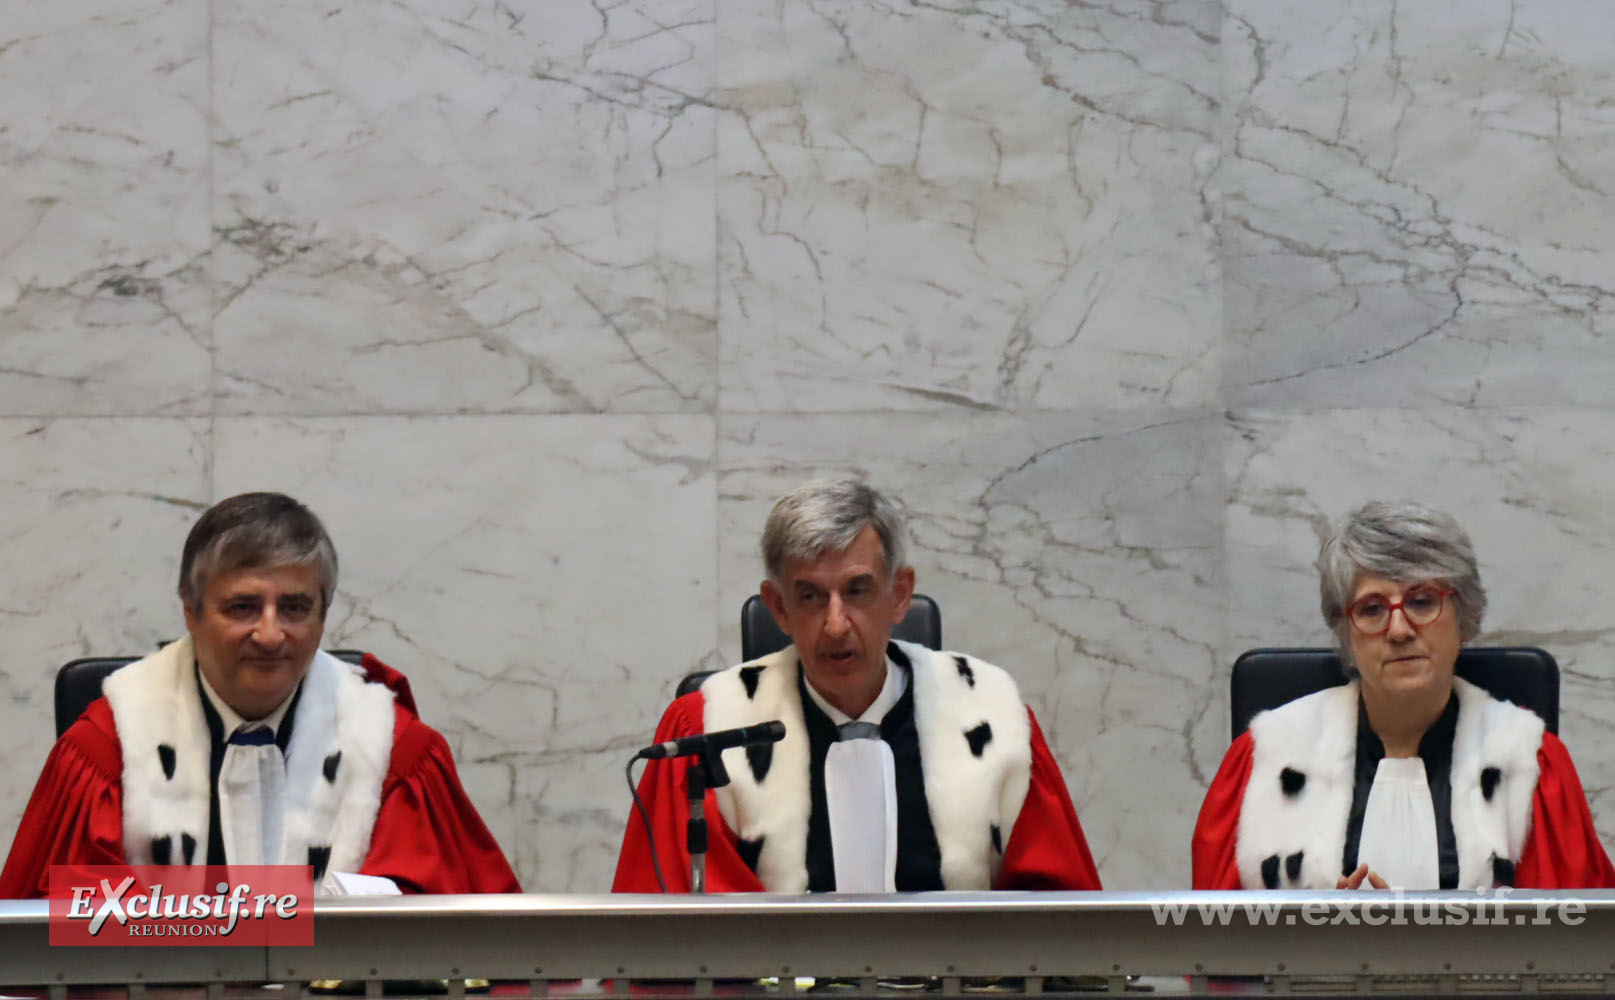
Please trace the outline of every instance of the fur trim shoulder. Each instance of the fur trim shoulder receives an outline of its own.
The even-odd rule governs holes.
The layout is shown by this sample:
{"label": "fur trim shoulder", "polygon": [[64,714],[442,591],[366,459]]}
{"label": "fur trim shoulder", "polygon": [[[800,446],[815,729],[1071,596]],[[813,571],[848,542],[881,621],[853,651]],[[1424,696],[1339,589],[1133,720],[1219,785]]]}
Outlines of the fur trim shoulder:
{"label": "fur trim shoulder", "polygon": [[895,643],[910,661],[927,801],[940,851],[942,882],[949,889],[990,889],[1001,867],[1003,852],[1030,785],[1030,719],[1013,678],[1002,668],[959,652],[936,652],[908,642]]}
{"label": "fur trim shoulder", "polygon": [[793,645],[779,652],[717,672],[703,681],[704,730],[709,732],[779,720],[787,727],[785,739],[750,754],[743,748],[730,748],[721,755],[732,782],[715,793],[724,820],[740,839],[759,844],[757,876],[769,891],[803,892],[807,891],[806,847],[811,803],[810,780],[810,750],[797,682],[798,659]]}
{"label": "fur trim shoulder", "polygon": [[[391,753],[395,715],[391,693],[383,684],[368,684],[360,669],[317,651],[305,677],[286,755],[285,814],[278,863],[315,865],[318,870],[356,871],[365,857]],[[188,636],[110,675],[103,687],[123,753],[124,849],[129,863],[205,863],[209,825],[211,743],[194,675],[195,650]]]}
{"label": "fur trim shoulder", "polygon": [[1460,888],[1489,887],[1500,881],[1511,885],[1513,863],[1520,859],[1530,828],[1533,798],[1539,775],[1538,753],[1545,730],[1544,720],[1531,711],[1496,699],[1478,687],[1458,677],[1453,684],[1459,701],[1459,717],[1454,739],[1451,780],[1452,816],[1460,870]]}
{"label": "fur trim shoulder", "polygon": [[1253,744],[1252,771],[1245,793],[1236,835],[1236,859],[1243,887],[1333,889],[1339,876],[1354,787],[1358,688],[1355,682],[1314,693],[1253,717],[1250,726]]}
{"label": "fur trim shoulder", "polygon": [[209,827],[210,740],[198,690],[190,675],[196,658],[189,635],[107,676],[102,691],[111,709],[123,755],[123,812],[125,855],[129,864],[183,864],[204,863]]}
{"label": "fur trim shoulder", "polygon": [[[1320,691],[1253,718],[1250,728],[1253,741],[1252,770],[1238,822],[1236,857],[1243,887],[1332,889],[1341,871],[1346,827],[1355,790],[1358,684],[1353,683]],[[1490,697],[1485,691],[1459,678],[1453,682],[1459,708],[1450,771],[1451,815],[1459,862],[1459,889],[1487,888],[1510,881],[1530,829],[1531,805],[1538,778],[1537,756],[1545,726],[1536,714]]]}

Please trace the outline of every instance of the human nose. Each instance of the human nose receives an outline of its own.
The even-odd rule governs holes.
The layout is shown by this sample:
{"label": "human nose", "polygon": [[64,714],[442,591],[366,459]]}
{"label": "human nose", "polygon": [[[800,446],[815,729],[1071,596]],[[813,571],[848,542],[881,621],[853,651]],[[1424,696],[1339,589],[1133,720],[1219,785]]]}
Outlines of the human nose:
{"label": "human nose", "polygon": [[1387,625],[1387,634],[1393,641],[1412,637],[1417,632],[1407,617],[1405,609],[1401,604],[1396,604],[1390,610]]}
{"label": "human nose", "polygon": [[850,622],[846,614],[845,607],[839,594],[831,594],[827,603],[824,632],[832,638],[845,634],[850,626]]}
{"label": "human nose", "polygon": [[279,620],[276,610],[272,606],[265,609],[259,617],[254,627],[252,634],[253,641],[260,646],[267,648],[273,648],[279,646],[284,640],[286,632],[283,625]]}

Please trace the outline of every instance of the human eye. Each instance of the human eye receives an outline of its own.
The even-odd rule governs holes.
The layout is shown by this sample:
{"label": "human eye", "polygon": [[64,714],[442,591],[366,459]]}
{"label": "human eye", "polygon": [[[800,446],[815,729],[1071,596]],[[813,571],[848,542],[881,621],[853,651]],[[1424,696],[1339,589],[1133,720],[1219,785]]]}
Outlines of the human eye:
{"label": "human eye", "polygon": [[1403,602],[1406,609],[1415,613],[1428,613],[1437,609],[1440,605],[1442,598],[1441,594],[1432,588],[1425,588],[1421,587],[1410,590],[1404,595]]}
{"label": "human eye", "polygon": [[808,588],[804,587],[797,590],[797,600],[799,604],[808,605],[813,605],[819,602],[821,598],[821,592],[814,588]]}
{"label": "human eye", "polygon": [[307,618],[311,614],[313,606],[312,600],[306,597],[297,597],[280,602],[278,610],[281,617],[289,621],[301,621]]}
{"label": "human eye", "polygon": [[1380,620],[1388,614],[1389,603],[1385,598],[1376,596],[1363,598],[1355,605],[1354,614],[1358,619],[1371,622]]}
{"label": "human eye", "polygon": [[257,617],[259,609],[259,602],[249,598],[236,598],[225,601],[222,607],[223,614],[227,617],[234,620],[250,620]]}

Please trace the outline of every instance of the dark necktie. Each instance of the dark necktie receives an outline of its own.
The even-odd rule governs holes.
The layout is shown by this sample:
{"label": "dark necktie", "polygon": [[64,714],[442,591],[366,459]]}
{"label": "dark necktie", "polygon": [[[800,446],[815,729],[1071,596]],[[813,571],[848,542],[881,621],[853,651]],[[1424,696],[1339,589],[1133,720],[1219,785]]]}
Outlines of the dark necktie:
{"label": "dark necktie", "polygon": [[228,743],[232,745],[245,746],[263,746],[275,744],[275,733],[265,725],[249,729],[244,726],[239,728],[230,736]]}
{"label": "dark necktie", "polygon": [[861,721],[854,721],[838,725],[838,741],[843,741],[863,739],[881,739],[879,724]]}

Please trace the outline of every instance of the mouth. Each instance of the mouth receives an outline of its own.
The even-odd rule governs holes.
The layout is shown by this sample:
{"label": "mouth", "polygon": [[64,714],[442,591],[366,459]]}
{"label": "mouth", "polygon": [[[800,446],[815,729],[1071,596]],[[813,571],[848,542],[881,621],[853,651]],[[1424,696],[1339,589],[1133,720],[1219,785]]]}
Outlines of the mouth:
{"label": "mouth", "polygon": [[818,657],[821,661],[829,663],[844,665],[852,663],[856,657],[856,652],[849,650],[826,652],[821,652]]}
{"label": "mouth", "polygon": [[1393,658],[1385,661],[1388,664],[1413,662],[1427,659],[1428,657],[1423,654],[1411,654]]}

